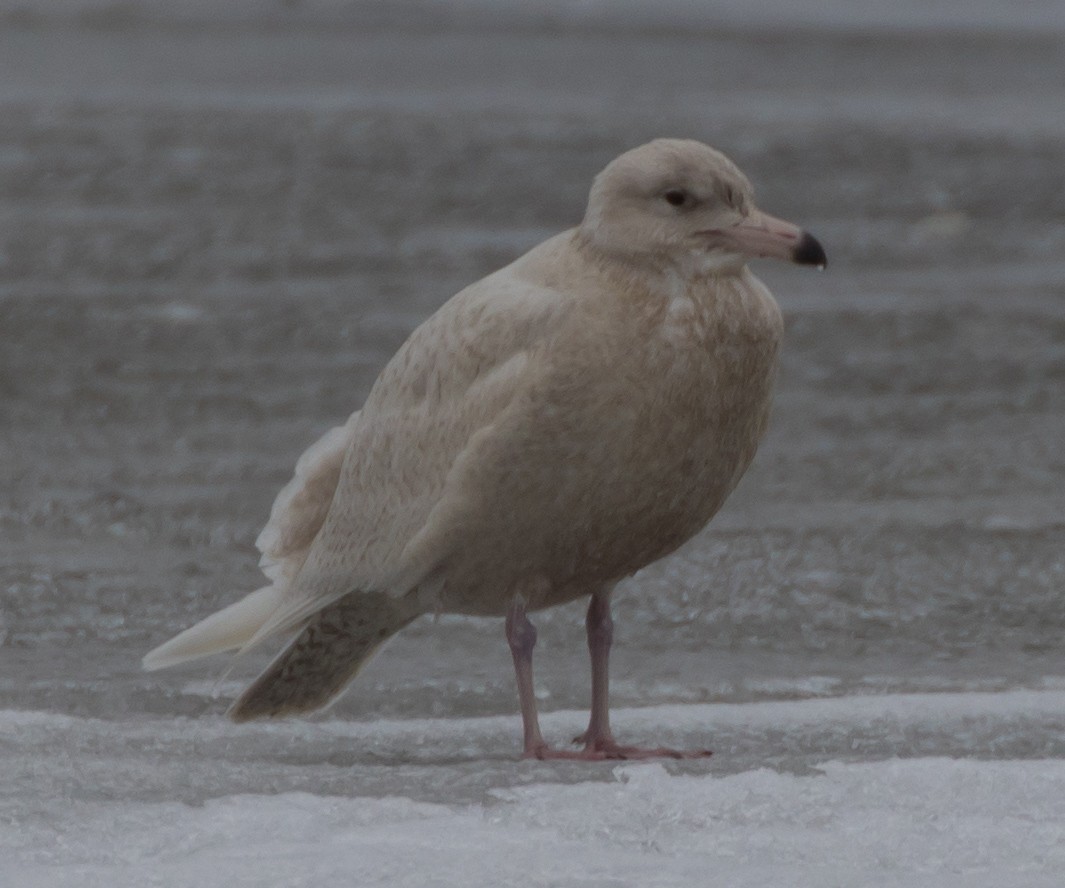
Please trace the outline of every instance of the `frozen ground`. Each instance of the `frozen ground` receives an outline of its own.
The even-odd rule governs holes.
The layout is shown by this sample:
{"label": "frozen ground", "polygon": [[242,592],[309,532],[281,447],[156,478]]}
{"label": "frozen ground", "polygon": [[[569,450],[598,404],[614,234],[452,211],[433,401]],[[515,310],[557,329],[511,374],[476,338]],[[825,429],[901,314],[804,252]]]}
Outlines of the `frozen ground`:
{"label": "frozen ground", "polygon": [[[148,720],[123,725],[42,713],[0,712],[0,738],[7,771],[16,773],[15,785],[2,787],[23,802],[2,810],[9,827],[0,833],[0,881],[11,886],[310,886],[338,884],[396,886],[511,885],[546,886],[938,886],[1059,886],[1065,859],[1064,691],[888,696],[737,705],[692,705],[620,711],[619,723],[636,736],[650,736],[661,724],[677,743],[712,739],[723,764],[555,765],[516,763],[501,753],[513,731],[510,718],[297,723],[236,730],[218,720]],[[578,731],[581,713],[555,713],[544,725],[554,735]],[[61,745],[77,760],[40,767],[41,751]],[[199,756],[192,773],[179,776],[172,763],[194,750]],[[775,746],[778,756],[762,762],[753,751]]]}
{"label": "frozen ground", "polygon": [[[566,3],[137,2],[14,0],[0,7],[0,886],[548,885],[553,886],[1061,886],[1065,843],[1065,555],[1065,284],[1065,22],[1059,2],[762,2]],[[829,272],[761,265],[789,325],[772,428],[748,476],[713,526],[671,559],[636,576],[619,592],[614,685],[622,737],[715,749],[709,761],[633,766],[522,763],[509,657],[498,621],[419,620],[387,647],[334,709],[314,720],[234,727],[220,713],[269,652],[254,655],[224,678],[220,661],[149,676],[138,669],[143,651],[260,583],[252,541],[301,449],[359,405],[379,368],[413,327],[456,289],[579,218],[590,177],[622,149],[663,134],[696,136],[726,149],[751,175],[764,208],[810,227],[829,249]],[[549,736],[562,743],[582,727],[588,674],[579,605],[540,615],[538,690]]]}
{"label": "frozen ground", "polygon": [[1065,764],[1061,760],[1028,762],[921,759],[845,764],[827,761],[815,775],[797,776],[763,768],[719,779],[670,773],[660,765],[617,766],[599,783],[544,783],[494,792],[485,804],[427,803],[401,797],[331,796],[292,793],[222,796],[195,808],[174,802],[134,803],[106,808],[75,802],[46,830],[24,831],[20,841],[38,840],[32,849],[17,847],[0,865],[6,884],[37,888],[67,885],[88,888],[137,888],[152,885],[249,886],[516,886],[671,886],[690,885],[767,886],[935,886],[939,888],[1002,888],[1005,884],[1058,888],[1065,857]]}

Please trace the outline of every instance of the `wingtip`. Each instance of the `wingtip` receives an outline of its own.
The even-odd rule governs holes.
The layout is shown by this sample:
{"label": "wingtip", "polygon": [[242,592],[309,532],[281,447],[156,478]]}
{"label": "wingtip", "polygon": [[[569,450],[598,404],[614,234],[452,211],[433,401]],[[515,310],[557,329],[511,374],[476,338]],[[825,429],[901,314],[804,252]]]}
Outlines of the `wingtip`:
{"label": "wingtip", "polygon": [[165,668],[165,664],[159,662],[159,658],[155,654],[155,650],[141,657],[141,666],[144,671],[150,672]]}
{"label": "wingtip", "polygon": [[141,663],[143,670],[151,672],[162,670],[196,658],[198,654],[178,654],[173,652],[174,645],[172,643],[175,638],[152,650],[142,657]]}
{"label": "wingtip", "polygon": [[146,654],[142,660],[143,668],[151,672],[218,653],[235,650],[242,651],[252,646],[266,634],[259,632],[280,604],[284,590],[276,586],[267,586],[204,619]]}

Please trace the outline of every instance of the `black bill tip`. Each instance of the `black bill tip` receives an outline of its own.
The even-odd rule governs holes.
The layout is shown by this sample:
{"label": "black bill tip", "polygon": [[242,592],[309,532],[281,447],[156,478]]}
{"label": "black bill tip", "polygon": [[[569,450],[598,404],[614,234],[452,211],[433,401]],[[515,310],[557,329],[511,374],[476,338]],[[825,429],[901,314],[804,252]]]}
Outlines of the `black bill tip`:
{"label": "black bill tip", "polygon": [[804,232],[792,255],[792,259],[796,264],[815,266],[820,269],[827,267],[827,259],[824,249],[818,240],[808,233]]}

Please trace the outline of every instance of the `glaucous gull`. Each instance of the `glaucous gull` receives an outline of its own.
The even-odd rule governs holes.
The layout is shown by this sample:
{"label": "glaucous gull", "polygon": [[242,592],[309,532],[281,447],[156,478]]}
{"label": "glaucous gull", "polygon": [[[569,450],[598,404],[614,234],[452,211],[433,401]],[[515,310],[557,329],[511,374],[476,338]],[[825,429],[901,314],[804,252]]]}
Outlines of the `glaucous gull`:
{"label": "glaucous gull", "polygon": [[[620,155],[595,178],[583,221],[454,296],[413,333],[385,367],[361,409],[311,447],[297,463],[294,479],[280,492],[258,544],[270,584],[183,632],[144,657],[145,667],[155,669],[225,650],[245,650],[274,635],[294,635],[285,649],[238,699],[229,713],[237,721],[307,712],[332,702],[382,643],[425,612],[503,617],[516,672],[527,757],[603,759],[706,754],[620,746],[611,733],[608,706],[608,656],[612,639],[610,595],[617,582],[671,552],[707,525],[747,469],[766,427],[782,321],[776,301],[746,266],[751,257],[772,257],[823,268],[826,254],[813,236],[756,208],[748,178],[722,153],[695,141],[660,139]],[[541,737],[533,689],[532,654],[537,634],[526,613],[590,595],[586,624],[592,675],[591,718],[578,750],[553,749]]]}

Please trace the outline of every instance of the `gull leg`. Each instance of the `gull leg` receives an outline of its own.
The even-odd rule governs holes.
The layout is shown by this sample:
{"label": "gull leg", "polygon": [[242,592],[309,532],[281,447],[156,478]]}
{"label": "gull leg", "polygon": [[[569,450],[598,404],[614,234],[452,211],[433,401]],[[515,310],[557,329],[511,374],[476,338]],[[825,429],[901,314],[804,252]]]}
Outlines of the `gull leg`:
{"label": "gull leg", "polygon": [[523,758],[599,761],[611,759],[638,759],[656,757],[691,758],[709,756],[710,751],[687,752],[664,748],[645,748],[622,746],[615,741],[610,731],[608,665],[613,626],[609,608],[610,590],[600,590],[593,594],[586,622],[592,666],[592,706],[588,730],[574,741],[585,745],[581,750],[560,750],[551,748],[543,738],[538,722],[532,670],[532,654],[538,634],[527,616],[523,598],[516,597],[507,614],[505,626],[506,637],[513,657],[523,724]]}
{"label": "gull leg", "polygon": [[584,743],[583,758],[636,759],[657,757],[696,758],[710,756],[711,752],[707,750],[683,751],[661,747],[649,748],[622,746],[617,743],[612,734],[609,719],[609,654],[613,639],[613,622],[610,610],[610,597],[612,589],[599,589],[592,595],[586,618],[587,638],[591,661],[592,696],[589,726],[585,733],[575,738],[574,743]]}
{"label": "gull leg", "polygon": [[523,758],[542,758],[548,749],[539,728],[532,672],[532,654],[537,638],[536,630],[527,617],[523,600],[519,595],[514,600],[506,616],[505,633],[513,657],[523,725],[524,741]]}
{"label": "gull leg", "polygon": [[506,637],[513,657],[523,724],[523,758],[577,760],[602,760],[610,757],[600,751],[590,748],[583,750],[559,750],[551,748],[543,739],[538,722],[532,672],[532,654],[537,635],[535,628],[527,618],[524,601],[520,596],[515,598],[508,612],[505,625]]}
{"label": "gull leg", "polygon": [[610,595],[612,590],[597,590],[591,597],[586,617],[586,633],[591,662],[591,683],[592,689],[589,728],[574,742],[584,742],[586,748],[600,750],[606,747],[616,747],[609,724],[609,655],[613,640],[613,622],[610,610]]}

